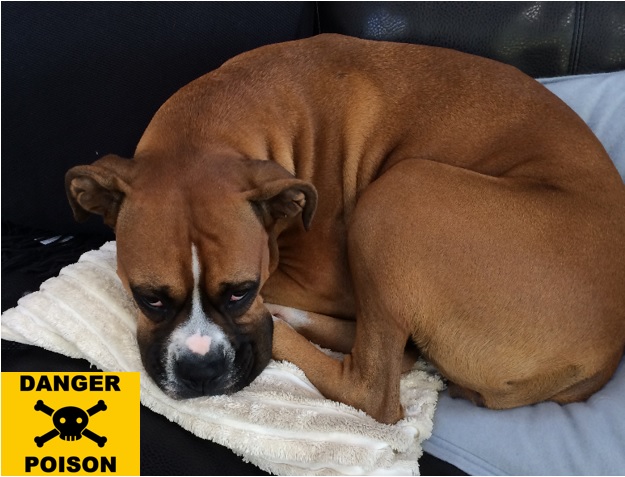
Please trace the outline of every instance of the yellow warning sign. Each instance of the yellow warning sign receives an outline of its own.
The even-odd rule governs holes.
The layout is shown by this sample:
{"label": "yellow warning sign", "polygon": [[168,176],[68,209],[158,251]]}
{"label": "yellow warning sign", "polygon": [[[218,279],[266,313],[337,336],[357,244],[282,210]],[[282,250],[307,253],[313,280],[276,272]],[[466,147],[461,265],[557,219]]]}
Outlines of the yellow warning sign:
{"label": "yellow warning sign", "polygon": [[140,397],[139,373],[36,373],[2,372],[2,475],[139,475]]}

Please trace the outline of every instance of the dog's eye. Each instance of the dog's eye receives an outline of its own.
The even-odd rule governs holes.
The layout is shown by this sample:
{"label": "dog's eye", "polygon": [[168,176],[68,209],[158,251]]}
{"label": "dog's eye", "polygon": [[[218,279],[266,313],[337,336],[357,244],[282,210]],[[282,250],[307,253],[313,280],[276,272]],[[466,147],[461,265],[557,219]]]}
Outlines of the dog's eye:
{"label": "dog's eye", "polygon": [[152,310],[159,311],[163,310],[165,307],[163,303],[159,298],[151,296],[146,296],[136,295],[135,297],[140,305]]}
{"label": "dog's eye", "polygon": [[136,286],[130,285],[131,291],[137,305],[140,309],[143,315],[155,323],[160,323],[171,319],[180,311],[180,303],[172,299],[169,289],[166,287],[155,288],[149,287]]}
{"label": "dog's eye", "polygon": [[243,281],[245,282],[231,283],[223,283],[223,290],[220,295],[220,303],[222,307],[222,310],[232,316],[237,316],[246,312],[249,307],[253,302],[256,296],[257,291],[259,288],[259,282],[254,280]]}
{"label": "dog's eye", "polygon": [[166,299],[151,292],[142,292],[137,290],[133,290],[133,295],[137,304],[145,313],[149,313],[151,317],[156,317],[160,318],[169,308],[166,304],[167,303]]}
{"label": "dog's eye", "polygon": [[165,305],[161,302],[163,301],[157,300],[151,301],[147,300],[146,303],[149,307],[157,309],[163,308],[164,306]]}
{"label": "dog's eye", "polygon": [[229,301],[230,303],[234,303],[238,302],[242,300],[248,295],[249,291],[249,290],[245,291],[238,292],[231,294]]}

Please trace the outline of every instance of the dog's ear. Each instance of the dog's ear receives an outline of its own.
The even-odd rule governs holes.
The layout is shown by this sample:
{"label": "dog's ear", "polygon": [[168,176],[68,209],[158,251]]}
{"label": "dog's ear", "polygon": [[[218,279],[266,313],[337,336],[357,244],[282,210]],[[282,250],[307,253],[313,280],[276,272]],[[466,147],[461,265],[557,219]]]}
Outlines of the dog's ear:
{"label": "dog's ear", "polygon": [[285,169],[273,161],[263,160],[246,160],[252,189],[248,193],[248,199],[258,207],[266,222],[295,217],[301,213],[304,228],[308,231],[317,206],[317,191],[311,183],[296,178]]}
{"label": "dog's ear", "polygon": [[66,192],[76,220],[81,222],[87,219],[91,213],[103,216],[104,223],[115,229],[116,220],[119,210],[125,196],[129,189],[129,184],[134,166],[134,162],[114,155],[108,155],[89,165],[74,167],[67,172],[65,178]]}

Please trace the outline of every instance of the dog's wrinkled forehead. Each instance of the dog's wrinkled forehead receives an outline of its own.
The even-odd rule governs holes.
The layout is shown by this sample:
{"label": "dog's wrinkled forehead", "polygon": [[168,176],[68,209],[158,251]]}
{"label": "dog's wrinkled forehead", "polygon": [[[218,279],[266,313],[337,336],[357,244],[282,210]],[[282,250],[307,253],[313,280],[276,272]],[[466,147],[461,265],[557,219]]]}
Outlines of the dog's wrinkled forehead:
{"label": "dog's wrinkled forehead", "polygon": [[208,294],[217,294],[223,282],[237,283],[249,280],[258,280],[264,266],[268,266],[267,233],[247,201],[233,197],[223,197],[219,200],[204,196],[195,202],[181,199],[181,195],[169,194],[165,199],[152,195],[153,200],[147,201],[143,195],[136,197],[130,195],[120,212],[116,230],[118,245],[118,266],[132,284],[148,285],[152,287],[167,286],[178,296],[187,295],[196,277]]}

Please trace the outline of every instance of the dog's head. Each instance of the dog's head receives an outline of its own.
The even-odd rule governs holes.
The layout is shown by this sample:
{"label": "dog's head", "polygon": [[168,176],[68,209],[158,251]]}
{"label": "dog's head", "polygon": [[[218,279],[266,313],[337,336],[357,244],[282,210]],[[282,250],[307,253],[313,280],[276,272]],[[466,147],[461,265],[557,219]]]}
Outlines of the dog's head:
{"label": "dog's head", "polygon": [[271,357],[273,322],[259,293],[278,261],[276,234],[288,225],[308,228],[316,207],[317,195],[312,185],[295,177],[275,163],[222,155],[182,164],[161,159],[137,158],[130,160],[108,155],[89,166],[74,166],[66,175],[66,190],[76,219],[82,221],[92,214],[99,214],[116,231],[118,275],[138,307],[138,343],[145,368],[158,385],[171,396],[178,398],[234,393],[247,385],[264,369]]}

